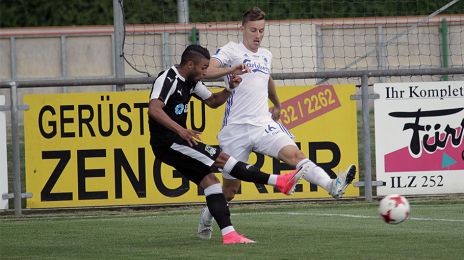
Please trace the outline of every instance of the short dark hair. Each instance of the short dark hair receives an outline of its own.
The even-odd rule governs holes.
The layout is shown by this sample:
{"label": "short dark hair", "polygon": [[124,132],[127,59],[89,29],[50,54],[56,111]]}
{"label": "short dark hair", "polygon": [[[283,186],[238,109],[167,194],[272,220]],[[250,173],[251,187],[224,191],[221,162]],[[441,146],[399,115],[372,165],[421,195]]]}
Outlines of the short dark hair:
{"label": "short dark hair", "polygon": [[196,65],[200,58],[205,58],[209,60],[210,58],[210,54],[208,50],[202,46],[193,44],[194,45],[189,45],[184,51],[182,54],[181,59],[180,65],[182,66],[186,64],[189,61],[193,61]]}
{"label": "short dark hair", "polygon": [[242,21],[242,25],[244,25],[248,22],[251,21],[255,21],[264,20],[265,18],[265,13],[258,7],[252,7],[252,8],[246,11],[243,15]]}

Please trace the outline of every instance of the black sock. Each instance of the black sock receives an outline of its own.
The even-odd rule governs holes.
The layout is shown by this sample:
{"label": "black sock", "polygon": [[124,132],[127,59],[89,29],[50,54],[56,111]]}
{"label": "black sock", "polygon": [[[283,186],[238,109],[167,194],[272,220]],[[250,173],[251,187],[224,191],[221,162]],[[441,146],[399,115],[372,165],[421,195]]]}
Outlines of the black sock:
{"label": "black sock", "polygon": [[206,200],[208,208],[211,214],[214,218],[218,224],[218,225],[221,230],[224,228],[232,225],[230,217],[230,213],[228,205],[223,193],[215,193],[217,194],[213,194],[206,196]]}
{"label": "black sock", "polygon": [[270,175],[262,172],[257,168],[255,166],[249,165],[243,162],[239,161],[238,161],[235,166],[231,169],[230,175],[236,178],[244,181],[256,183],[261,184],[268,184],[268,182]]}

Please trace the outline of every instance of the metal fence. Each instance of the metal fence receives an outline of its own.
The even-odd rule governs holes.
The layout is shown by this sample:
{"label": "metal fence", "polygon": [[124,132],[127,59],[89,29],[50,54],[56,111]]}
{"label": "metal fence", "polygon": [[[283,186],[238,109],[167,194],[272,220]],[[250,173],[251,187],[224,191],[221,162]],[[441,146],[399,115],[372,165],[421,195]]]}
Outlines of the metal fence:
{"label": "metal fence", "polygon": [[[355,98],[361,101],[362,116],[363,162],[364,180],[359,185],[365,187],[365,197],[366,201],[372,201],[372,187],[376,185],[372,180],[372,161],[371,148],[370,117],[369,100],[375,98],[375,95],[369,94],[369,77],[398,76],[431,75],[443,75],[464,74],[464,68],[438,68],[436,69],[419,69],[391,70],[387,71],[379,70],[353,71],[313,72],[288,74],[286,73],[273,74],[272,77],[277,80],[282,79],[301,79],[324,78],[358,78],[361,82],[361,95]],[[19,104],[18,99],[18,89],[29,88],[37,88],[61,86],[67,86],[74,87],[94,85],[116,85],[123,86],[127,84],[149,84],[153,82],[155,78],[147,77],[135,77],[133,78],[93,79],[82,79],[21,81],[0,82],[0,88],[7,88],[10,92],[10,106],[1,107],[1,110],[9,110],[11,117],[12,149],[12,156],[13,166],[10,172],[14,177],[13,194],[1,194],[9,198],[14,198],[14,207],[16,215],[22,215],[22,199],[31,195],[23,193],[21,189],[20,154],[20,138],[18,134],[20,125],[18,118],[20,113],[28,107]]]}

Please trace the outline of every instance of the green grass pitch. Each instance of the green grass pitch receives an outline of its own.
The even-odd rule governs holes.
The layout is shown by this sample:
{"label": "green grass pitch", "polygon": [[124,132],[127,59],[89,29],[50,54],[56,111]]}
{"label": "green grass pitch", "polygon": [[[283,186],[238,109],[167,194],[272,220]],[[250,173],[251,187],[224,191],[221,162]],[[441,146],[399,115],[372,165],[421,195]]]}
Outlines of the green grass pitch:
{"label": "green grass pitch", "polygon": [[257,244],[223,246],[217,225],[211,241],[197,239],[196,235],[199,207],[183,207],[179,209],[162,209],[118,211],[98,211],[42,213],[27,214],[19,218],[9,215],[0,215],[0,259],[7,259],[462,259],[464,252],[464,198],[457,199],[437,200],[415,198],[410,200],[411,206],[411,219],[399,225],[390,225],[383,223],[377,213],[377,203],[345,201],[330,203],[301,202],[297,203],[271,204],[231,205],[232,219],[237,231],[257,241]]}

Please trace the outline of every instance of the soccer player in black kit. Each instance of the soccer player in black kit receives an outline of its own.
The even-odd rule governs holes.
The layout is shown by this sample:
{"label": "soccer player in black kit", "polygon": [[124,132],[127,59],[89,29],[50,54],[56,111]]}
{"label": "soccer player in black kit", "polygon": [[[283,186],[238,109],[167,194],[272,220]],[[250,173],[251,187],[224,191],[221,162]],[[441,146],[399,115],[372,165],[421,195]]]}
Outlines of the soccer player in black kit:
{"label": "soccer player in black kit", "polygon": [[183,51],[180,65],[175,65],[160,74],[155,81],[150,95],[149,110],[150,143],[156,158],[173,167],[191,181],[203,188],[208,208],[216,221],[221,231],[223,239],[223,244],[250,243],[256,242],[236,232],[231,222],[229,209],[219,181],[213,172],[213,167],[217,167],[223,171],[241,180],[274,186],[280,191],[288,195],[294,192],[295,187],[302,176],[295,172],[282,175],[272,175],[264,173],[255,167],[239,161],[216,148],[200,142],[200,132],[186,128],[189,99],[194,96],[212,108],[216,108],[225,103],[231,94],[232,89],[239,86],[241,79],[239,75],[229,75],[231,84],[221,91],[216,93],[209,91],[202,81],[209,65],[210,55],[208,50],[198,45],[190,45]]}

